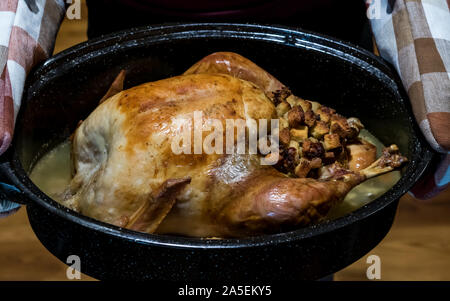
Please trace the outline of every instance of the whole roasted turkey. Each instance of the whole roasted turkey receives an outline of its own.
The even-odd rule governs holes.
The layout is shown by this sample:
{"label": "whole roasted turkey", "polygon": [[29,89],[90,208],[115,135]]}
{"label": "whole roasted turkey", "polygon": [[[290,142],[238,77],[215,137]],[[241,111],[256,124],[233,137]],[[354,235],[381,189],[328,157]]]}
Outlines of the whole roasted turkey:
{"label": "whole roasted turkey", "polygon": [[[119,75],[97,108],[77,128],[72,138],[73,146],[72,153],[74,176],[65,194],[64,204],[84,215],[122,227],[149,233],[165,233],[201,237],[240,237],[284,231],[319,221],[355,186],[367,179],[400,166],[407,159],[399,155],[395,144],[387,148],[377,161],[375,146],[357,137],[362,125],[357,118],[346,119],[330,108],[295,96],[275,78],[247,59],[235,53],[222,52],[212,54],[202,59],[182,75],[144,84],[122,91],[124,72]],[[180,117],[191,117],[194,111],[201,111],[203,120],[212,118],[224,121],[228,119],[259,120],[279,119],[280,152],[269,154],[277,161],[274,166],[261,164],[261,154],[175,154],[171,146],[172,141],[188,124],[173,121]]]}

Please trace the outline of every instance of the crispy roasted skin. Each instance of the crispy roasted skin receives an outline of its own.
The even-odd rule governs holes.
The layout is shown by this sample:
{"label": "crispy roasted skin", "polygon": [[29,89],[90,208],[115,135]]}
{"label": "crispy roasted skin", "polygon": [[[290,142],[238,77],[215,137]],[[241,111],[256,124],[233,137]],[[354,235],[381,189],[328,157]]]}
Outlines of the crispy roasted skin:
{"label": "crispy roasted skin", "polygon": [[[203,121],[214,118],[221,121],[225,129],[225,119],[257,120],[277,118],[275,106],[278,97],[287,97],[286,88],[272,76],[242,56],[230,53],[218,53],[207,57],[197,63],[183,75],[141,85],[121,92],[104,100],[77,129],[73,137],[73,158],[75,175],[66,194],[66,205],[86,215],[106,222],[141,231],[204,237],[238,237],[275,232],[316,222],[325,216],[330,208],[342,200],[351,188],[366,179],[365,173],[344,170],[337,165],[327,169],[327,176],[321,179],[301,178],[291,178],[270,166],[261,165],[259,155],[217,154],[174,154],[171,147],[173,139],[187,127],[192,130],[192,124],[175,120],[192,119],[195,111],[202,111]],[[373,165],[371,176],[393,169],[388,166]],[[389,153],[383,162],[389,162]]]}
{"label": "crispy roasted skin", "polygon": [[376,147],[372,144],[362,139],[354,143],[347,145],[347,149],[349,154],[349,169],[354,171],[358,171],[363,169],[369,166],[376,160],[377,151]]}
{"label": "crispy roasted skin", "polygon": [[288,90],[287,87],[280,82],[273,76],[263,69],[248,59],[236,53],[230,52],[216,52],[205,57],[188,69],[183,75],[194,74],[227,74],[237,78],[245,80],[253,83],[270,97],[276,97],[281,93]]}
{"label": "crispy roasted skin", "polygon": [[[214,224],[209,213],[218,211],[230,195],[217,193],[222,188],[214,184],[218,181],[215,175],[224,155],[210,154],[175,155],[171,148],[171,142],[174,136],[181,133],[183,126],[190,126],[185,123],[175,122],[176,118],[193,118],[193,111],[201,111],[204,119],[215,118],[223,121],[225,126],[225,119],[270,119],[275,117],[275,107],[260,89],[253,84],[228,75],[193,74],[180,76],[141,85],[119,93],[100,104],[76,130],[73,141],[73,157],[76,173],[71,183],[67,198],[67,204],[85,215],[110,223],[119,224],[125,215],[129,217],[167,180],[191,176],[191,183],[178,195],[176,207],[183,207],[183,210],[171,210],[186,216],[192,216],[193,220]],[[245,166],[238,176],[243,177],[248,170]],[[211,234],[209,230],[199,235],[219,234],[214,230]]]}

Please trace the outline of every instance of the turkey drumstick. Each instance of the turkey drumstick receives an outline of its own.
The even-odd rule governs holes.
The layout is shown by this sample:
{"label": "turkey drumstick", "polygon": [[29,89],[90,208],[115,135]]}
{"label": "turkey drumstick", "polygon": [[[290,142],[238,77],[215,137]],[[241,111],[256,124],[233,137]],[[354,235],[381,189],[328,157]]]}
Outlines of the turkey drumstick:
{"label": "turkey drumstick", "polygon": [[266,233],[274,233],[317,222],[324,218],[332,207],[340,203],[352,188],[368,179],[388,172],[402,165],[407,159],[398,153],[398,148],[394,145],[383,149],[383,155],[371,165],[360,171],[352,171],[344,168],[337,163],[326,167],[327,173],[319,179],[305,178],[286,178],[274,171],[264,171],[256,174],[246,182],[240,184],[248,188],[245,194],[228,204],[218,215],[218,218],[225,226],[223,236],[245,236]]}

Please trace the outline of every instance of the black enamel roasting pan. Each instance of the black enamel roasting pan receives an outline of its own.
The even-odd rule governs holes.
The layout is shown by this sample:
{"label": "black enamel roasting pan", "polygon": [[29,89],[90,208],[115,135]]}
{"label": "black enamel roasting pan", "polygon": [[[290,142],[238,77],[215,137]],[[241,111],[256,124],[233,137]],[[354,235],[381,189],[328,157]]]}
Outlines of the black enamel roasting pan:
{"label": "black enamel roasting pan", "polygon": [[[422,174],[434,155],[416,125],[409,103],[394,72],[385,62],[366,51],[338,40],[299,30],[281,27],[241,24],[175,24],[141,28],[109,35],[77,45],[51,58],[34,70],[28,78],[23,97],[23,104],[17,119],[13,145],[1,159],[2,180],[1,193],[3,198],[26,205],[30,223],[40,241],[54,255],[65,262],[69,255],[80,256],[82,272],[99,279],[147,280],[151,279],[228,281],[318,279],[342,269],[365,255],[381,241],[392,225],[399,198],[410,189]],[[138,233],[100,222],[76,213],[56,203],[32,183],[28,175],[34,164],[44,153],[71,134],[79,121],[89,115],[121,68],[128,70],[125,88],[180,74],[199,59],[215,51],[234,51],[250,59],[287,85],[296,95],[329,105],[345,116],[358,116],[367,128],[385,144],[396,143],[409,162],[402,170],[402,177],[395,186],[379,198],[346,216],[291,232],[240,239],[209,240]]]}

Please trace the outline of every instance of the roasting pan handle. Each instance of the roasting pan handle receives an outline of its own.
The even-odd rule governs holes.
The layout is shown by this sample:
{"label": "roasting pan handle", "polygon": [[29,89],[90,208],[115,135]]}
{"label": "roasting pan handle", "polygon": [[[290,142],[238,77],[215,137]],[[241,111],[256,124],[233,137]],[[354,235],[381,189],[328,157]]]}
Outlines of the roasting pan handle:
{"label": "roasting pan handle", "polygon": [[0,218],[11,214],[18,210],[20,208],[21,204],[16,202],[11,201],[12,197],[9,197],[21,192],[17,189],[17,188],[11,185],[1,182],[0,183]]}
{"label": "roasting pan handle", "polygon": [[7,216],[17,211],[21,206],[26,204],[24,195],[22,191],[16,187],[14,185],[11,181],[9,176],[12,172],[11,170],[10,163],[11,153],[8,151],[0,157],[0,218]]}

